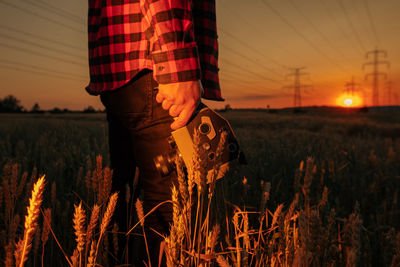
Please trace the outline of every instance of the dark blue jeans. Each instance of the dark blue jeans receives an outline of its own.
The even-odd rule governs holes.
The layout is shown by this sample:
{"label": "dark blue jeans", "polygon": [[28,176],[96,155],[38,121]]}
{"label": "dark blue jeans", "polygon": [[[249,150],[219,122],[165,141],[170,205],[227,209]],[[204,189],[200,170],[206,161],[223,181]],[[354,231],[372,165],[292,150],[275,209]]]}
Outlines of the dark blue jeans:
{"label": "dark blue jeans", "polygon": [[[101,94],[101,100],[106,108],[109,128],[109,143],[111,166],[113,170],[112,191],[119,191],[119,198],[113,220],[119,224],[119,232],[125,233],[137,222],[132,221],[135,202],[140,193],[139,189],[143,189],[144,213],[148,213],[152,208],[161,202],[171,199],[171,185],[176,182],[176,173],[174,172],[167,176],[162,177],[154,166],[153,158],[170,148],[167,139],[171,132],[170,125],[173,120],[155,99],[158,84],[154,81],[152,71],[144,70],[137,75],[132,81],[117,90]],[[159,245],[162,240],[152,229],[164,235],[169,234],[169,225],[172,221],[172,205],[168,204],[161,206],[145,220],[146,235],[151,256],[152,266],[158,266]],[[119,242],[120,253],[115,257],[113,265],[125,263],[126,259],[122,252],[127,242],[125,235],[120,235]],[[140,169],[138,186],[132,195],[130,202],[126,204],[126,183],[132,192],[136,166]],[[128,255],[142,255],[142,259],[147,261],[146,250],[141,246],[142,252],[132,251],[132,245],[129,245]]]}

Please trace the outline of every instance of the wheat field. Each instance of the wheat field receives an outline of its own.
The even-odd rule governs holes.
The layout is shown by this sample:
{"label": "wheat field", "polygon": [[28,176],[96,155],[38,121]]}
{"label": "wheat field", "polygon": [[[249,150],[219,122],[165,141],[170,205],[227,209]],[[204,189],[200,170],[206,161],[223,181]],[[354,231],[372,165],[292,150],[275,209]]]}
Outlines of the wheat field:
{"label": "wheat field", "polygon": [[[247,157],[248,166],[234,166],[224,179],[207,184],[200,162],[196,162],[199,167],[191,173],[184,174],[181,161],[176,163],[180,186],[171,189],[171,201],[174,211],[170,235],[164,238],[168,266],[400,266],[400,209],[399,205],[400,173],[400,112],[372,111],[365,113],[342,110],[311,110],[295,114],[288,111],[244,110],[230,110],[221,114],[229,120]],[[109,167],[106,123],[104,114],[2,114],[0,118],[0,162],[2,169],[0,188],[0,254],[1,266],[107,266],[107,253],[116,253],[120,249],[115,240],[118,233],[118,225],[111,225],[110,221],[118,195],[110,191],[112,171]],[[146,238],[142,225],[147,221],[139,199],[125,199],[135,208],[132,234],[146,245]],[[214,168],[215,176],[221,170],[217,164]]]}

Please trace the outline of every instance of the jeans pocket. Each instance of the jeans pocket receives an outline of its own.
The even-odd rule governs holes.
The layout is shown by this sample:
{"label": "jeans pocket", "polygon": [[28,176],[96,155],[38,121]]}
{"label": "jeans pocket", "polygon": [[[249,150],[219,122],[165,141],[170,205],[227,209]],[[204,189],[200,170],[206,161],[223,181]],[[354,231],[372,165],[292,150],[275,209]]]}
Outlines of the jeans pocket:
{"label": "jeans pocket", "polygon": [[133,118],[147,118],[151,116],[152,102],[152,91],[153,91],[151,79],[152,79],[152,71],[142,71],[134,77],[130,82],[118,89],[110,92],[103,93],[101,96],[101,100],[103,104],[106,108],[107,112],[117,116]]}

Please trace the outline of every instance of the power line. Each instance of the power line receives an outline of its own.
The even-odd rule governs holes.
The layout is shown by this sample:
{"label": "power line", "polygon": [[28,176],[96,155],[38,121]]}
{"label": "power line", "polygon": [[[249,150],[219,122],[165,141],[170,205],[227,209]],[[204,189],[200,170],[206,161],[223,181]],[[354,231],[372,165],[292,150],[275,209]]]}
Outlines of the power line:
{"label": "power line", "polygon": [[62,46],[70,48],[76,50],[81,51],[83,50],[82,47],[75,46],[68,44],[64,44],[66,43],[44,37],[31,33],[19,30],[18,29],[2,25],[0,25],[0,28],[7,31],[14,33],[18,33],[22,35],[29,36],[40,40],[49,42]]}
{"label": "power line", "polygon": [[13,61],[8,60],[4,59],[0,59],[0,63],[7,64],[9,64],[13,66],[20,67],[30,68],[36,70],[41,70],[47,72],[58,74],[60,75],[71,76],[75,78],[79,78],[86,79],[89,77],[77,74],[67,72],[59,71],[52,69],[47,68],[38,66],[36,65],[32,65],[24,63]]}
{"label": "power line", "polygon": [[280,83],[279,81],[265,76],[258,73],[256,73],[247,69],[243,68],[244,67],[237,64],[231,61],[226,59],[222,59],[223,62],[225,62],[231,66],[233,66],[239,69],[244,72],[246,72],[253,75],[265,80],[267,80],[274,83]]}
{"label": "power line", "polygon": [[365,41],[366,46],[371,45],[376,45],[372,30],[369,26],[368,18],[362,3],[360,3],[361,0],[357,1],[349,1],[345,2],[346,5],[352,20],[355,24],[359,30],[357,31],[360,33],[360,37]]}
{"label": "power line", "polygon": [[85,34],[87,33],[86,31],[82,31],[70,26],[53,19],[50,18],[39,14],[31,11],[28,9],[22,8],[18,6],[8,2],[3,1],[5,0],[0,0],[0,4],[2,4],[13,8],[19,10],[23,12],[48,21],[53,23],[64,27],[76,32]]}
{"label": "power line", "polygon": [[12,40],[26,44],[28,44],[44,49],[55,52],[70,56],[71,57],[77,58],[81,60],[83,59],[83,57],[78,55],[68,53],[68,52],[54,48],[46,46],[33,42],[22,39],[6,34],[1,34],[0,32],[0,37],[6,38]]}
{"label": "power line", "polygon": [[355,37],[363,52],[364,51],[366,50],[364,45],[359,35],[354,26],[354,25],[351,20],[348,13],[346,8],[343,3],[342,0],[339,0],[339,5],[341,8],[349,25],[352,30]]}
{"label": "power line", "polygon": [[[251,29],[256,29],[258,33],[259,32],[266,32],[264,27],[260,28],[258,24],[254,24],[250,22],[243,16],[238,12],[231,8],[230,3],[229,5],[225,5],[223,10],[230,10],[231,13],[235,13],[233,15],[237,18],[242,22],[248,25]],[[280,44],[276,42],[274,38],[269,38],[269,43],[274,43],[276,47],[280,49],[287,54],[291,54],[293,56],[298,57],[300,56],[296,55],[291,51],[285,48]],[[276,64],[279,65],[284,68],[288,67],[286,66],[285,66],[277,61],[270,58],[268,59],[272,61]],[[226,32],[221,29],[219,25],[218,27],[218,31],[222,30],[222,32]],[[244,42],[240,40],[242,44]]]}
{"label": "power line", "polygon": [[60,9],[50,5],[42,1],[37,0],[33,1],[29,0],[22,0],[25,2],[32,5],[38,7],[36,8],[44,9],[52,13],[69,20],[84,26],[86,26],[86,24],[83,19],[68,13]]}
{"label": "power line", "polygon": [[55,60],[58,62],[62,62],[80,66],[82,67],[86,65],[83,64],[78,62],[65,59],[64,59],[60,57],[52,56],[42,53],[24,48],[13,46],[3,43],[0,42],[0,46],[19,51],[32,55],[39,56],[46,58]]}
{"label": "power line", "polygon": [[329,62],[335,65],[339,68],[344,72],[347,72],[343,68],[334,61],[317,46],[312,42],[303,34],[292,24],[277,10],[270,4],[264,0],[261,0],[264,5],[271,11],[276,15],[287,25],[295,32],[309,45],[316,51],[321,55],[326,58]]}
{"label": "power line", "polygon": [[229,72],[224,71],[224,72],[219,73],[221,74],[220,79],[226,82],[230,82],[235,84],[240,83],[243,85],[247,86],[251,85],[252,87],[252,91],[260,92],[265,93],[265,89],[272,91],[271,90],[278,92],[278,90],[273,88],[268,88],[260,87],[264,89],[259,89],[261,88],[255,84],[259,83],[263,83],[262,84],[264,87],[265,83],[264,81],[251,80],[253,79],[248,80],[242,79],[242,75],[239,74],[241,73],[236,72],[236,73],[231,71]]}
{"label": "power line", "polygon": [[281,74],[274,70],[265,66],[259,62],[258,62],[255,60],[250,58],[250,57],[243,54],[242,53],[235,50],[225,45],[221,44],[218,44],[223,47],[224,47],[225,50],[231,51],[236,55],[261,67],[268,71],[273,73],[277,75],[281,75]]}
{"label": "power line", "polygon": [[380,61],[379,58],[380,54],[386,58],[388,53],[384,50],[380,50],[376,49],[375,50],[369,51],[366,53],[366,57],[368,60],[369,55],[373,55],[373,61],[368,62],[364,64],[363,65],[363,70],[367,65],[372,65],[373,67],[373,72],[365,75],[365,77],[366,81],[371,75],[373,78],[373,88],[372,100],[373,106],[379,106],[379,77],[382,76],[386,79],[387,78],[387,74],[379,71],[378,69],[380,64],[386,65],[388,68],[391,64],[387,61]]}
{"label": "power line", "polygon": [[[218,31],[221,32],[229,37],[233,39],[238,43],[245,47],[247,47],[250,51],[255,52],[270,61],[279,66],[283,68],[286,68],[286,66],[279,62],[271,58],[266,55],[261,51],[252,46],[230,33],[218,26]],[[278,45],[277,47],[279,47]]]}
{"label": "power line", "polygon": [[368,16],[369,22],[373,32],[377,45],[381,46],[380,40],[377,33],[375,25],[369,5],[367,0],[363,0],[366,11]]}
{"label": "power line", "polygon": [[[325,1],[326,0],[320,0],[319,2],[321,3],[325,10],[328,14],[333,25],[335,25],[337,28],[341,33],[343,37],[343,40],[348,40],[352,39],[355,43],[356,42],[355,40],[349,37],[347,33],[343,29],[340,25],[336,18],[333,14],[331,10],[327,5]],[[349,46],[357,50],[360,54],[364,52],[356,45],[357,46]]]}
{"label": "power line", "polygon": [[81,80],[77,79],[54,74],[43,72],[32,70],[26,69],[19,67],[11,66],[4,65],[0,63],[0,68],[6,69],[10,70],[10,69],[23,72],[39,75],[45,76],[48,77],[52,77],[61,79],[77,81],[82,82],[85,80]]}
{"label": "power line", "polygon": [[220,77],[228,78],[232,81],[234,82],[239,81],[247,84],[252,83],[256,83],[265,82],[262,80],[256,80],[248,76],[244,76],[239,72],[224,69],[223,71],[220,71]]}
{"label": "power line", "polygon": [[48,3],[48,2],[41,0],[35,0],[35,2],[41,2],[42,4],[47,6],[55,10],[58,10],[63,13],[69,16],[78,20],[80,20],[84,21],[85,20],[81,17],[75,15],[75,14],[65,10],[66,9],[59,8],[57,5],[57,7]]}
{"label": "power line", "polygon": [[338,53],[341,57],[346,58],[346,60],[349,60],[343,53],[341,50],[337,49],[324,33],[309,19],[309,17],[304,14],[304,13],[295,2],[296,1],[290,0],[289,1],[290,3],[303,18],[314,30],[315,32],[321,36],[324,40],[331,48],[333,50]]}

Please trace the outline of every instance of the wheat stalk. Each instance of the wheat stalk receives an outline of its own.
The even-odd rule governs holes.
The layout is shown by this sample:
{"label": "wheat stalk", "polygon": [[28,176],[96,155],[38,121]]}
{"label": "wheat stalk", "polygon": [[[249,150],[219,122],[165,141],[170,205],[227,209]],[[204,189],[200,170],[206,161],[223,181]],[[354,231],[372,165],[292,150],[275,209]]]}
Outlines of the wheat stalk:
{"label": "wheat stalk", "polygon": [[90,219],[89,224],[87,228],[86,235],[86,242],[88,245],[93,236],[93,231],[96,226],[97,222],[99,218],[99,214],[100,208],[96,203],[93,207]]}
{"label": "wheat stalk", "polygon": [[314,160],[312,157],[308,157],[306,163],[306,168],[303,183],[303,188],[302,188],[304,196],[307,198],[309,194],[311,185],[312,183],[313,175],[315,166],[314,164]]}
{"label": "wheat stalk", "polygon": [[107,206],[106,211],[102,219],[100,226],[100,233],[96,248],[93,264],[96,264],[96,260],[99,249],[100,244],[102,237],[104,234],[110,222],[111,218],[113,214],[117,203],[118,197],[118,193],[115,193],[111,195],[111,196]]}
{"label": "wheat stalk", "polygon": [[[9,183],[7,177],[4,177],[2,183],[3,181],[3,195],[5,203],[4,202],[5,208],[6,221],[9,223],[11,221],[12,213],[13,213],[12,210],[13,207],[12,202],[12,197],[10,188]],[[4,172],[6,172],[5,170]]]}
{"label": "wheat stalk", "polygon": [[42,233],[41,239],[42,243],[42,253],[41,258],[42,266],[44,266],[44,248],[48,240],[49,235],[51,226],[51,209],[47,208],[44,212],[43,228]]}
{"label": "wheat stalk", "polygon": [[171,231],[169,240],[168,244],[170,249],[172,250],[171,255],[173,261],[178,261],[178,255],[180,254],[177,252],[182,250],[182,243],[184,238],[185,230],[184,215],[186,211],[182,209],[180,204],[179,197],[179,193],[174,184],[172,188],[173,215],[173,223],[171,227]]}
{"label": "wheat stalk", "polygon": [[219,236],[220,232],[220,228],[219,224],[215,224],[212,229],[210,238],[209,239],[209,246],[210,254],[212,254],[217,243]]}
{"label": "wheat stalk", "polygon": [[17,189],[18,179],[19,168],[18,164],[14,164],[12,167],[11,180],[10,188],[11,190],[11,194],[16,198],[18,197],[17,193]]}
{"label": "wheat stalk", "polygon": [[145,242],[146,250],[148,257],[149,266],[151,267],[151,263],[147,240],[144,228],[144,214],[142,202],[138,199],[137,200],[135,204],[136,209],[138,217],[138,218],[142,227],[142,229],[144,237]]}
{"label": "wheat stalk", "polygon": [[73,227],[75,231],[77,245],[77,249],[80,255],[83,250],[85,243],[85,238],[84,225],[86,218],[85,212],[83,208],[82,207],[82,203],[80,203],[79,206],[74,205],[75,209],[75,211],[73,221]]}
{"label": "wheat stalk", "polygon": [[91,243],[91,247],[88,259],[87,267],[94,267],[95,255],[96,248],[95,244],[96,243],[92,241]]}
{"label": "wheat stalk", "polygon": [[238,267],[240,267],[241,259],[240,248],[239,231],[240,231],[239,226],[239,218],[238,218],[240,210],[236,210],[236,211],[234,214],[232,219],[234,227],[235,232],[236,254],[236,262]]}
{"label": "wheat stalk", "polygon": [[272,223],[271,224],[271,228],[276,224],[283,208],[283,204],[279,204],[273,215]]}
{"label": "wheat stalk", "polygon": [[15,215],[11,222],[9,229],[9,240],[10,240],[14,241],[16,237],[16,233],[19,225],[20,223],[20,217],[17,213],[17,215]]}
{"label": "wheat stalk", "polygon": [[114,212],[118,197],[118,193],[114,193],[110,198],[109,202],[107,206],[106,211],[102,219],[100,227],[100,235],[103,235],[109,223]]}
{"label": "wheat stalk", "polygon": [[139,221],[141,226],[144,227],[144,214],[142,202],[138,199],[137,200],[135,204],[136,209]]}
{"label": "wheat stalk", "polygon": [[36,258],[38,253],[39,246],[41,239],[41,230],[40,226],[37,226],[37,230],[36,230],[33,242],[33,252],[34,258]]}
{"label": "wheat stalk", "polygon": [[89,247],[89,244],[94,244],[94,242],[91,242],[93,237],[93,233],[96,226],[99,218],[100,208],[96,203],[93,207],[91,214],[90,220],[86,231],[86,245],[87,243],[85,250],[85,258],[86,258]]}
{"label": "wheat stalk", "polygon": [[101,184],[102,188],[101,192],[100,190],[101,196],[99,202],[101,203],[105,203],[109,196],[111,191],[112,181],[112,174],[113,174],[112,170],[109,169],[111,168],[105,167],[103,173],[103,180]]}
{"label": "wheat stalk", "polygon": [[92,174],[90,170],[89,169],[86,173],[85,177],[85,181],[86,187],[88,191],[88,192],[93,189],[92,178],[91,174]]}
{"label": "wheat stalk", "polygon": [[45,185],[45,180],[43,175],[34,185],[33,192],[32,190],[32,195],[29,201],[29,205],[27,208],[27,214],[25,218],[25,222],[24,227],[25,227],[23,239],[18,242],[15,253],[16,266],[22,267],[27,259],[27,256],[31,248],[32,239],[37,228],[37,220],[39,216],[40,211],[40,207],[42,203],[44,187]]}
{"label": "wheat stalk", "polygon": [[182,200],[185,204],[186,200],[187,202],[189,197],[188,192],[188,188],[186,184],[186,179],[183,167],[183,163],[181,159],[178,157],[175,158],[175,163],[177,172],[177,176],[179,185],[179,192],[182,198]]}
{"label": "wheat stalk", "polygon": [[72,256],[71,257],[71,262],[72,267],[76,267],[78,266],[79,254],[78,250],[76,249],[75,249]]}
{"label": "wheat stalk", "polygon": [[193,147],[194,151],[192,157],[192,169],[190,172],[193,177],[192,179],[197,186],[198,187],[198,191],[201,192],[204,188],[205,181],[202,176],[202,172],[201,167],[202,169],[202,164],[200,156],[200,136],[199,132],[195,129],[193,136]]}
{"label": "wheat stalk", "polygon": [[318,204],[319,209],[323,209],[325,206],[328,200],[328,189],[325,185],[324,187],[321,199],[319,203]]}
{"label": "wheat stalk", "polygon": [[220,267],[231,267],[227,261],[223,256],[219,255],[218,255],[216,259],[217,262]]}
{"label": "wheat stalk", "polygon": [[22,176],[19,185],[18,183],[17,192],[16,198],[17,198],[21,195],[26,184],[27,179],[28,175],[27,171],[26,173],[25,171]]}
{"label": "wheat stalk", "polygon": [[114,223],[112,232],[113,234],[113,241],[112,239],[113,243],[114,253],[116,255],[118,255],[119,248],[118,239],[118,234],[119,228],[117,223]]}
{"label": "wheat stalk", "polygon": [[248,251],[250,247],[249,230],[249,226],[248,213],[246,212],[242,215],[244,223],[243,226],[243,233],[244,235],[243,240],[246,250],[247,251]]}
{"label": "wheat stalk", "polygon": [[4,261],[5,267],[12,267],[13,265],[13,244],[11,240],[5,247],[5,259]]}
{"label": "wheat stalk", "polygon": [[266,204],[269,199],[270,191],[271,187],[271,183],[269,182],[264,182],[262,179],[262,193],[260,205],[260,221],[261,221],[265,214],[265,208]]}
{"label": "wheat stalk", "polygon": [[285,216],[285,221],[290,221],[294,212],[295,209],[298,203],[299,197],[299,193],[297,193],[296,192],[295,197],[290,206]]}
{"label": "wheat stalk", "polygon": [[85,211],[82,207],[82,201],[78,206],[74,205],[75,209],[73,221],[73,227],[75,231],[77,246],[77,250],[79,254],[78,258],[79,256],[78,262],[79,260],[79,265],[81,265],[82,257],[82,252],[84,248],[85,244],[85,226],[84,226],[86,218]]}
{"label": "wheat stalk", "polygon": [[103,204],[101,201],[101,196],[103,192],[102,189],[102,177],[103,173],[102,162],[102,157],[103,156],[99,155],[96,158],[96,168],[94,172],[93,173],[92,180],[93,186],[93,190],[97,195],[97,199],[98,203]]}
{"label": "wheat stalk", "polygon": [[41,239],[43,246],[47,243],[50,231],[51,223],[51,209],[47,208],[44,212],[43,229]]}

